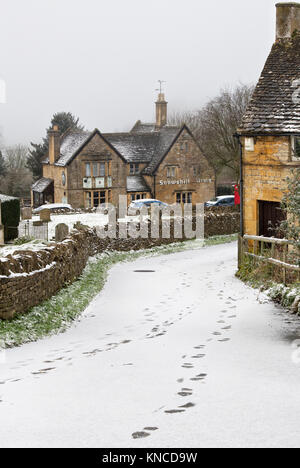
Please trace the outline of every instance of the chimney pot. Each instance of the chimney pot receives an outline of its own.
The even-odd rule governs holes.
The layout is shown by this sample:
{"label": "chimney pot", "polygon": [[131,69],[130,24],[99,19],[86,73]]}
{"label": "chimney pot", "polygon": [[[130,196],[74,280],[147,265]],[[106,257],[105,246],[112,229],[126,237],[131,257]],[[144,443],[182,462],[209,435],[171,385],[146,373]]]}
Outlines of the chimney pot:
{"label": "chimney pot", "polygon": [[169,104],[165,101],[165,97],[163,93],[158,93],[158,98],[156,102],[156,127],[160,128],[166,125],[167,123],[167,104]]}
{"label": "chimney pot", "polygon": [[280,3],[276,4],[277,17],[276,20],[276,40],[280,39],[291,38],[296,31],[300,31],[300,3],[291,2],[289,3]]}
{"label": "chimney pot", "polygon": [[54,164],[56,162],[60,155],[60,134],[58,125],[53,125],[53,128],[48,132],[49,152],[49,162],[50,164]]}

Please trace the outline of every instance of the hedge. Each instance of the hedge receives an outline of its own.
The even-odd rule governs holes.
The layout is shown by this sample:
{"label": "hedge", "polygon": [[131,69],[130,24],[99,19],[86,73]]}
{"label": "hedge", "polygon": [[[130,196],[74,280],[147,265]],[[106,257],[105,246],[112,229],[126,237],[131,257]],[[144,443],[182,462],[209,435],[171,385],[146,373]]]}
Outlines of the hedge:
{"label": "hedge", "polygon": [[4,195],[0,194],[1,210],[1,222],[4,226],[4,235],[5,241],[9,241],[18,237],[18,228],[20,220],[20,200],[17,198],[11,197]]}

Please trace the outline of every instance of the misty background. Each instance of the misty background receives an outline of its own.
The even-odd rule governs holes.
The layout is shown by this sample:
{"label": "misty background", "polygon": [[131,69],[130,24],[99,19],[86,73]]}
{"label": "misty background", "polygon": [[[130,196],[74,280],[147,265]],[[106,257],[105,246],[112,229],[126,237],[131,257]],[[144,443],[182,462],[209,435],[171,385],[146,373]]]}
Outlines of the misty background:
{"label": "misty background", "polygon": [[154,121],[154,106],[158,78],[166,81],[165,90],[170,112],[198,109],[219,92],[221,87],[256,83],[275,37],[275,0],[255,0],[247,1],[233,0],[208,2],[203,0],[154,0],[150,1],[140,0],[44,0],[10,1],[0,0],[1,9],[0,18],[0,78],[6,83],[6,104],[0,104],[0,129],[5,145],[24,144],[41,140],[53,114],[62,111],[69,111],[78,116],[87,129],[99,128],[101,132],[128,131],[137,120]]}

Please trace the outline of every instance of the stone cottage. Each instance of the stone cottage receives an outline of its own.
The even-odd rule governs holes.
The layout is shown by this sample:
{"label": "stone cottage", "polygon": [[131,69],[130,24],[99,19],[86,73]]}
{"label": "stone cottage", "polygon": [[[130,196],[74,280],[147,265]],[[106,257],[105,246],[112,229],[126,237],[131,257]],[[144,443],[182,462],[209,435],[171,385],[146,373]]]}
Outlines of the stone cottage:
{"label": "stone cottage", "polygon": [[167,105],[164,94],[160,93],[156,105],[156,123],[137,122],[129,133],[110,133],[102,134],[97,128],[92,132],[70,130],[61,136],[56,125],[49,133],[49,153],[43,162],[43,177],[32,186],[32,203],[35,207],[47,202],[62,203],[69,203],[75,208],[93,208],[108,202],[118,205],[119,195],[127,195],[129,204],[133,200],[145,198],[156,198],[170,204],[176,203],[199,203],[207,201],[215,195],[214,170],[200,149],[193,135],[186,125],[179,127],[167,126]]}
{"label": "stone cottage", "polygon": [[292,170],[300,165],[300,3],[280,3],[276,5],[277,11],[276,40],[273,46],[238,132],[242,148],[241,164],[243,225],[242,234],[261,235],[269,237],[276,234],[276,228],[285,215],[281,208],[281,202],[286,186],[286,178],[291,174]]}

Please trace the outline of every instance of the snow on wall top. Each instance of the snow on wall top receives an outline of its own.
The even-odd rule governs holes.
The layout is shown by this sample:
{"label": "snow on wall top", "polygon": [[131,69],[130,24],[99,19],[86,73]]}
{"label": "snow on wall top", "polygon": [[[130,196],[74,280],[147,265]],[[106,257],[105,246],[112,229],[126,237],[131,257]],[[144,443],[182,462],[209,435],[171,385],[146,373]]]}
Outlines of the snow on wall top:
{"label": "snow on wall top", "polygon": [[298,33],[291,39],[282,39],[277,41],[273,46],[251,100],[238,130],[242,134],[257,134],[300,133],[300,34]]}

